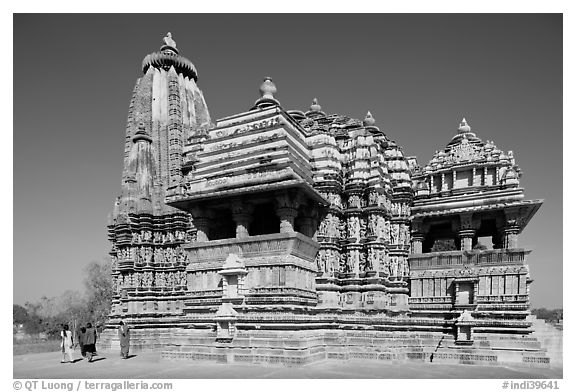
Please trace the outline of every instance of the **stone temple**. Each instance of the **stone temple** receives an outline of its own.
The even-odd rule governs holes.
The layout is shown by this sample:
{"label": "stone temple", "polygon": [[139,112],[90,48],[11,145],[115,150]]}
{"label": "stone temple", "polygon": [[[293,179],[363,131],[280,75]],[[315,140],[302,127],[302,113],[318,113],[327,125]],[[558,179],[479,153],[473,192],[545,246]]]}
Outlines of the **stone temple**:
{"label": "stone temple", "polygon": [[[118,346],[115,330],[121,318],[132,326],[132,346],[140,350],[161,350],[164,358],[232,362],[301,365],[324,359],[352,359],[539,366],[549,366],[549,357],[533,333],[529,310],[530,276],[526,258],[531,251],[518,247],[518,237],[543,202],[525,200],[519,181],[521,173],[512,152],[501,151],[492,141],[483,141],[463,119],[452,138],[423,168],[380,129],[369,111],[363,119],[326,113],[315,98],[307,111],[284,109],[275,96],[277,86],[267,77],[260,87],[260,97],[245,111],[212,122],[198,82],[198,74],[192,62],[181,55],[169,33],[159,51],[146,56],[129,105],[122,186],[108,225],[115,291],[110,319],[102,340],[103,348]],[[481,245],[478,238],[491,239],[492,246]]]}

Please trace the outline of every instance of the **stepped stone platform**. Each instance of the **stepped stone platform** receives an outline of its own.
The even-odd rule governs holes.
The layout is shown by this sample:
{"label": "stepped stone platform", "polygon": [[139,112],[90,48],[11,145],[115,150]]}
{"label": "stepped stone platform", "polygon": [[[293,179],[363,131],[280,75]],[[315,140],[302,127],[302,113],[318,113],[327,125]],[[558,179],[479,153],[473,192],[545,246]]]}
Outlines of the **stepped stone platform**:
{"label": "stepped stone platform", "polygon": [[491,366],[549,367],[550,359],[535,338],[513,337],[505,335],[484,337],[468,346],[460,346],[451,335],[436,333],[426,333],[338,330],[320,330],[316,331],[283,332],[273,331],[242,331],[232,340],[218,340],[215,333],[186,335],[185,333],[174,336],[173,343],[162,349],[162,357],[166,359],[181,360],[210,361],[221,363],[248,363],[269,365],[302,366],[326,360],[358,360],[397,363],[415,362],[453,364],[469,364]]}

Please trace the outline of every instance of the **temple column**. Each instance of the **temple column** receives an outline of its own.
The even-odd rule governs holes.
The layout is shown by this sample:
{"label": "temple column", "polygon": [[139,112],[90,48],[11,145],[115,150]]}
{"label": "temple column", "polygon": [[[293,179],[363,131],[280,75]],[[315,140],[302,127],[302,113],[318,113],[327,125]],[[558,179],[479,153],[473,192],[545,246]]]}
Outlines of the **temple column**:
{"label": "temple column", "polygon": [[464,214],[460,214],[460,229],[458,234],[460,241],[460,249],[464,251],[471,251],[472,249],[473,240],[480,222],[475,221],[471,213],[466,213]]}
{"label": "temple column", "polygon": [[472,249],[472,245],[473,239],[475,235],[475,230],[460,230],[459,232],[459,236],[461,244],[461,250],[466,251],[471,251]]}
{"label": "temple column", "polygon": [[422,253],[423,249],[423,244],[425,237],[424,230],[424,226],[422,220],[416,219],[411,222],[411,254],[418,254]]}
{"label": "temple column", "polygon": [[504,247],[507,249],[513,249],[518,247],[518,235],[520,231],[520,230],[519,226],[515,225],[510,225],[512,226],[507,226],[504,230],[505,236],[504,243]]}
{"label": "temple column", "polygon": [[196,239],[197,242],[204,242],[209,240],[209,236],[210,228],[213,217],[212,211],[204,209],[198,208],[194,208],[191,212],[193,219],[193,223],[197,230]]}
{"label": "temple column", "polygon": [[289,195],[287,192],[286,192],[276,194],[276,213],[280,220],[280,233],[289,233],[294,232],[294,223],[295,219],[298,214],[298,207],[300,203]]}
{"label": "temple column", "polygon": [[424,238],[424,234],[422,233],[412,233],[411,239],[412,241],[412,246],[411,253],[414,254],[418,254],[422,253],[423,244]]}
{"label": "temple column", "polygon": [[301,226],[301,230],[303,234],[311,238],[316,238],[316,231],[318,223],[318,214],[317,210],[309,206],[304,209],[303,216],[299,218]]}
{"label": "temple column", "polygon": [[253,206],[247,203],[240,201],[236,201],[232,203],[232,217],[236,225],[236,238],[245,238],[249,236],[249,225],[253,218],[252,211],[253,213]]}
{"label": "temple column", "polygon": [[518,247],[518,235],[520,231],[520,216],[518,210],[513,210],[509,211],[505,211],[506,220],[506,224],[503,231],[504,235],[504,248],[509,249],[513,249]]}

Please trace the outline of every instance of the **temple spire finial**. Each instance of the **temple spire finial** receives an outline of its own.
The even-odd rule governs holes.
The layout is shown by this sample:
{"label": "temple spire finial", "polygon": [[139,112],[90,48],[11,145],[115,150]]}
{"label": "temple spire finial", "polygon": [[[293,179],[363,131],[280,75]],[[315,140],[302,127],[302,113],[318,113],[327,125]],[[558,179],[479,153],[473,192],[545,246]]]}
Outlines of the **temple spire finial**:
{"label": "temple spire finial", "polygon": [[260,87],[260,91],[262,99],[263,98],[274,99],[273,93],[274,95],[277,91],[277,88],[273,82],[271,77],[265,77],[263,82]]}
{"label": "temple spire finial", "polygon": [[165,45],[175,48],[177,48],[176,43],[173,39],[171,34],[169,31],[166,36],[163,39]]}
{"label": "temple spire finial", "polygon": [[318,99],[316,98],[314,98],[310,107],[310,111],[318,111],[318,113],[322,109],[318,102]]}
{"label": "temple spire finial", "polygon": [[471,127],[468,125],[466,120],[463,116],[463,118],[458,129],[459,133],[467,133],[471,131]]}
{"label": "temple spire finial", "polygon": [[375,122],[375,120],[370,111],[368,111],[363,121],[363,125],[366,126],[374,126]]}
{"label": "temple spire finial", "polygon": [[271,77],[265,77],[263,82],[259,87],[261,97],[256,101],[255,106],[262,108],[276,105],[276,107],[280,105],[279,101],[273,96],[278,90],[273,82]]}
{"label": "temple spire finial", "polygon": [[164,44],[161,46],[160,51],[164,53],[169,52],[171,52],[171,54],[179,54],[179,52],[176,46],[176,42],[174,41],[170,32],[169,31],[163,39]]}

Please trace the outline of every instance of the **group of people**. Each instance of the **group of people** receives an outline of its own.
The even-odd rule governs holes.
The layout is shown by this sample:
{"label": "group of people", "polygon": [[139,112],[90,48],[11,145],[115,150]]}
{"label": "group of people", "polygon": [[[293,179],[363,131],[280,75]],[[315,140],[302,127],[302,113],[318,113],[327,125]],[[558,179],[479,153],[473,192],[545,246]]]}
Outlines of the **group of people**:
{"label": "group of people", "polygon": [[[96,353],[96,344],[97,336],[96,329],[92,327],[92,323],[87,323],[86,327],[81,327],[77,334],[78,341],[77,343],[80,348],[82,357],[88,358],[88,362],[93,362],[93,357]],[[61,332],[61,346],[62,356],[61,363],[74,363],[74,346],[75,346],[73,334],[68,325],[63,325],[63,329]],[[69,361],[65,361],[67,357]]]}
{"label": "group of people", "polygon": [[[86,327],[81,327],[77,334],[77,344],[80,348],[82,357],[87,358],[88,362],[93,362],[93,358],[96,354],[96,346],[97,334],[91,323],[87,323]],[[67,324],[62,326],[61,337],[61,348],[62,356],[61,363],[75,363],[74,354],[75,341],[74,341],[73,332],[69,330],[69,326]],[[122,320],[118,329],[118,336],[120,341],[121,353],[122,359],[127,359],[129,355],[130,339],[130,331],[128,326]]]}

